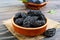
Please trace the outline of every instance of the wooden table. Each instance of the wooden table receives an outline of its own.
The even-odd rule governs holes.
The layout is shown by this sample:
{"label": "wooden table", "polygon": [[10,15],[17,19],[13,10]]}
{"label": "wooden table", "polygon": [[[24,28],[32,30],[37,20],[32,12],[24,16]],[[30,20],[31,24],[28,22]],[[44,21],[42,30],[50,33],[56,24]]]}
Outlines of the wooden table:
{"label": "wooden table", "polygon": [[[48,3],[45,8],[42,8],[41,10],[45,16],[53,20],[60,22],[60,0],[49,0]],[[10,18],[17,12],[20,11],[20,10],[15,10],[13,11],[9,10],[11,11],[6,12],[8,11],[4,12],[0,12],[0,40],[18,40],[6,29],[8,28],[4,28],[6,27],[2,24],[2,21]],[[56,35],[54,37],[42,39],[45,40],[60,40],[60,29],[57,29]],[[56,13],[55,14],[51,14],[47,13],[49,10],[53,10],[52,9],[56,11]],[[18,8],[19,8],[19,7],[18,6]],[[22,11],[23,10],[21,10],[21,11]]]}

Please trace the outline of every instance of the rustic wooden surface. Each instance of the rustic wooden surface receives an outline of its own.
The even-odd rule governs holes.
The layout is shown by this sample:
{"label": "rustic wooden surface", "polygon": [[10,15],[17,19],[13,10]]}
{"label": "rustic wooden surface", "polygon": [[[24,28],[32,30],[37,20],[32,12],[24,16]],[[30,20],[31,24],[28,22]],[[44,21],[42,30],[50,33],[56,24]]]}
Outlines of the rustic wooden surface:
{"label": "rustic wooden surface", "polygon": [[[44,14],[45,16],[53,20],[60,22],[60,0],[48,0],[48,3],[45,8],[41,9],[41,10]],[[20,11],[19,9],[18,11],[14,11],[4,12],[0,12],[0,40],[18,40],[4,27],[6,26],[2,25],[2,21],[10,18],[17,12]],[[42,39],[45,40],[60,40],[60,29],[57,29],[56,35],[54,37]],[[50,10],[52,10],[53,9],[57,12],[54,14],[48,14],[47,12]]]}

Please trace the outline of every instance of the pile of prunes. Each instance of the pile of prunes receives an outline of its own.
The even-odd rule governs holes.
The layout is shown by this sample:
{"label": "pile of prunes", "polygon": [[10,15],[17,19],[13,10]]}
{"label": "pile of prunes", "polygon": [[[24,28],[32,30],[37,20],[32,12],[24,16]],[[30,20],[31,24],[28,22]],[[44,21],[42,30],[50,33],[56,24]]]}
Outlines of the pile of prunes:
{"label": "pile of prunes", "polygon": [[45,17],[42,13],[41,11],[35,10],[31,10],[26,13],[24,12],[19,12],[14,16],[14,20],[15,24],[16,24],[20,26],[30,28],[34,28],[43,26],[46,22],[46,18]]}

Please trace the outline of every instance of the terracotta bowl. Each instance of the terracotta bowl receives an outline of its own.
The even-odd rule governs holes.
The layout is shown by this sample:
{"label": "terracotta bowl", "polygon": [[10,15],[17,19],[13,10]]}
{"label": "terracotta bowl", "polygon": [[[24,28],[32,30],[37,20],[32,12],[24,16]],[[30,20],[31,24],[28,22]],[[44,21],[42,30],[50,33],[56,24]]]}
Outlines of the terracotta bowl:
{"label": "terracotta bowl", "polygon": [[45,2],[41,4],[37,4],[29,2],[22,2],[24,3],[26,8],[34,10],[38,10],[43,7],[48,3],[46,2]]}
{"label": "terracotta bowl", "polygon": [[[46,21],[46,24],[40,27],[37,27],[37,28],[26,28],[26,27],[22,27],[22,26],[20,26],[14,23],[14,17],[12,18],[12,25],[15,32],[17,32],[17,33],[25,36],[36,36],[41,34],[46,31],[46,27],[47,27],[47,21]],[[47,19],[46,20],[47,20]]]}

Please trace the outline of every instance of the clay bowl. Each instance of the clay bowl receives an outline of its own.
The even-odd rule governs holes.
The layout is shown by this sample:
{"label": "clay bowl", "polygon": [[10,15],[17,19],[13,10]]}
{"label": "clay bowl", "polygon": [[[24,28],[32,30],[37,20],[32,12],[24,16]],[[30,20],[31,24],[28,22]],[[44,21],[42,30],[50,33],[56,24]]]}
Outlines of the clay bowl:
{"label": "clay bowl", "polygon": [[[12,18],[12,25],[15,32],[19,34],[24,35],[24,36],[36,36],[41,34],[46,31],[46,28],[47,28],[47,21],[46,21],[46,24],[40,27],[37,27],[37,28],[26,28],[26,27],[22,27],[22,26],[20,26],[14,23],[14,17]],[[46,20],[47,20],[47,19]]]}
{"label": "clay bowl", "polygon": [[41,4],[37,4],[29,2],[22,2],[24,3],[26,8],[34,10],[38,10],[43,7],[48,3],[46,2],[45,2]]}

